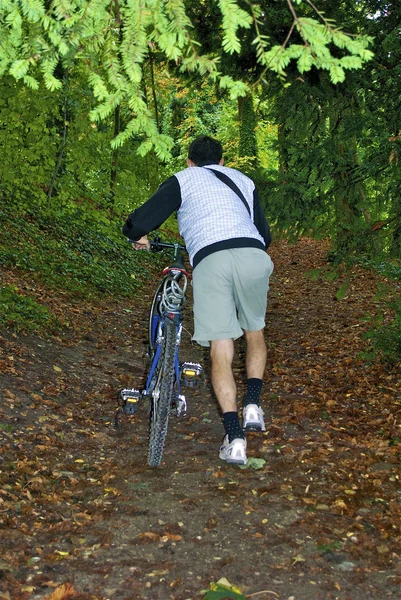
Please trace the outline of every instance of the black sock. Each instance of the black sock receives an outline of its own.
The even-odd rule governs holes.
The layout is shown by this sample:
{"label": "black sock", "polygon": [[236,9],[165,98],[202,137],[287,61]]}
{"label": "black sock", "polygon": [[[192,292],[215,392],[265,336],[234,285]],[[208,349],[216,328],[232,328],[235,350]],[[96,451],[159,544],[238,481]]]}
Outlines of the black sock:
{"label": "black sock", "polygon": [[228,436],[229,444],[236,438],[246,439],[242,427],[239,422],[238,413],[233,411],[234,412],[227,412],[223,414],[224,424],[225,429]]}
{"label": "black sock", "polygon": [[255,404],[259,407],[260,401],[260,395],[262,387],[263,381],[257,378],[251,378],[247,380],[247,393],[244,399],[243,405],[246,406],[250,404]]}

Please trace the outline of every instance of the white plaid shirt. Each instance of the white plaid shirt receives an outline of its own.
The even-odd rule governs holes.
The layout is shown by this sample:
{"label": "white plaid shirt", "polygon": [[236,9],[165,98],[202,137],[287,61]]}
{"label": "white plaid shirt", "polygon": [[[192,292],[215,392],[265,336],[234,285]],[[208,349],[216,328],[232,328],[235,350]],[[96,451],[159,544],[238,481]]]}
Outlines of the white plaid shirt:
{"label": "white plaid shirt", "polygon": [[238,195],[223,182],[213,173],[208,172],[208,166],[202,167],[189,167],[175,174],[180,186],[181,196],[181,205],[177,213],[180,232],[185,241],[191,264],[198,251],[217,242],[238,238],[250,238],[265,243],[253,222],[253,195],[255,187],[253,181],[238,170],[214,164],[209,166],[215,170],[220,171],[230,177],[242,192],[249,205],[251,216]]}

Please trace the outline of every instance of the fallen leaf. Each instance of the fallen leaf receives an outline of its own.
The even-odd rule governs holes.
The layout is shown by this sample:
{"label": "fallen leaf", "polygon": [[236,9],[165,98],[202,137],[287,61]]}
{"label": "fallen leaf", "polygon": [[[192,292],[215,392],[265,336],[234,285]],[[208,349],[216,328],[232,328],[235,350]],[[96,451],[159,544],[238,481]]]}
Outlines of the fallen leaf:
{"label": "fallen leaf", "polygon": [[182,535],[176,534],[170,534],[166,532],[165,533],[163,537],[167,538],[168,541],[181,541],[182,539]]}
{"label": "fallen leaf", "polygon": [[57,588],[49,595],[45,596],[44,600],[66,600],[76,595],[76,591],[73,585],[69,583],[66,583]]}
{"label": "fallen leaf", "polygon": [[158,541],[160,538],[161,537],[157,534],[153,532],[145,532],[143,533],[138,535],[137,537],[141,539],[154,541]]}

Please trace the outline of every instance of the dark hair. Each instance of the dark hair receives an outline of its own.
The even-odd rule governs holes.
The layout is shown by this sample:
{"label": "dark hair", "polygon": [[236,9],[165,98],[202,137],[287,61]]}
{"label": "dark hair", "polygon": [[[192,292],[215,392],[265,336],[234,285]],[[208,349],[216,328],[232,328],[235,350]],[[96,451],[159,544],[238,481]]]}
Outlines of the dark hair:
{"label": "dark hair", "polygon": [[195,165],[200,166],[208,164],[218,164],[221,160],[223,151],[221,143],[209,136],[204,135],[197,138],[190,144],[188,152],[188,157]]}

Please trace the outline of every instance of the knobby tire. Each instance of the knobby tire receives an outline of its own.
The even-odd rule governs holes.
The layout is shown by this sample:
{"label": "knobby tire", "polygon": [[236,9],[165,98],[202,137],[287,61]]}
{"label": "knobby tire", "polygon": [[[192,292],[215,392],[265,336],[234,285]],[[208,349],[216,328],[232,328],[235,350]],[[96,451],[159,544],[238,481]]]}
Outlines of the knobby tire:
{"label": "knobby tire", "polygon": [[148,464],[152,467],[158,467],[161,463],[167,432],[170,407],[174,397],[175,369],[176,326],[173,320],[166,318],[164,326],[162,348],[157,375],[157,382],[155,388],[159,393],[157,398],[152,397],[150,416],[150,429],[148,453]]}

